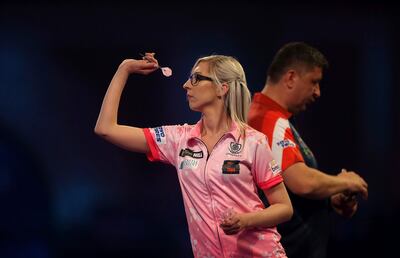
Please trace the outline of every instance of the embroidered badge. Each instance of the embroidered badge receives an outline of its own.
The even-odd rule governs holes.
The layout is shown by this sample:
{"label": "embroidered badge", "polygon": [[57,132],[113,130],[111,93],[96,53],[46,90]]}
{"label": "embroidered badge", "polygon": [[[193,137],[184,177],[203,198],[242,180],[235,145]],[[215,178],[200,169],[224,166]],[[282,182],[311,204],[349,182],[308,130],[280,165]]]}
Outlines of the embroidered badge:
{"label": "embroidered badge", "polygon": [[242,147],[242,144],[240,144],[237,142],[231,142],[229,146],[229,151],[233,154],[237,154],[241,151]]}
{"label": "embroidered badge", "polygon": [[185,149],[181,149],[179,156],[183,157],[188,156],[194,158],[199,159],[203,158],[203,151],[194,152],[193,150],[187,148]]}
{"label": "embroidered badge", "polygon": [[225,174],[239,174],[240,172],[240,164],[239,166],[240,161],[238,160],[225,160],[222,167],[222,173]]}

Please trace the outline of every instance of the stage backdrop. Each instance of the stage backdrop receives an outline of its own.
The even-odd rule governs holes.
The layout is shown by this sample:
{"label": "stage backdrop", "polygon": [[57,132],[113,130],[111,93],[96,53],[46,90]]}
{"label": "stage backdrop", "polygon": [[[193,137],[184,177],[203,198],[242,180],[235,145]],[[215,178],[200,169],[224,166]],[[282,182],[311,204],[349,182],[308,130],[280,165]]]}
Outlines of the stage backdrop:
{"label": "stage backdrop", "polygon": [[183,4],[149,2],[145,4],[112,4],[94,1],[86,4],[24,4],[2,3],[0,7],[0,257],[48,258],[69,257],[191,257],[192,253],[179,185],[174,168],[163,164],[148,162],[145,155],[125,151],[104,141],[93,133],[103,96],[114,73],[124,58],[140,58],[139,53],[154,51],[161,64],[173,68],[173,77],[166,78],[158,71],[148,76],[131,76],[122,98],[119,115],[120,123],[145,127],[172,124],[195,123],[201,116],[189,110],[182,87],[196,59],[205,55],[222,54],[235,56],[244,66],[251,92],[261,91],[265,82],[267,68],[275,52],[284,44],[291,41],[304,41],[320,49],[331,63],[322,82],[322,96],[316,104],[296,119],[298,129],[318,159],[321,170],[334,174],[345,168],[359,172],[369,182],[370,200],[360,202],[357,214],[350,221],[332,216],[335,223],[329,252],[331,257],[386,257],[395,252],[396,241],[387,235],[399,231],[399,138],[399,52],[399,20],[395,6],[370,3],[361,5],[305,4],[275,5],[252,2],[202,2]]}

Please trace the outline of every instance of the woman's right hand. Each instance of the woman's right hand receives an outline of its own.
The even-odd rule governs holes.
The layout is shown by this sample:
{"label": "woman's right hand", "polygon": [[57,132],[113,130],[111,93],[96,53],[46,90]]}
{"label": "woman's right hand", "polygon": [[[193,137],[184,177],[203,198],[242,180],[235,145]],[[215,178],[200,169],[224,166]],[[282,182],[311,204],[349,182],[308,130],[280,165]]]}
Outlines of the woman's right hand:
{"label": "woman's right hand", "polygon": [[147,52],[146,54],[146,58],[141,60],[131,59],[126,59],[120,64],[119,69],[127,72],[130,74],[140,74],[147,75],[153,72],[159,68],[158,63],[158,61],[154,58],[154,54],[149,56]]}

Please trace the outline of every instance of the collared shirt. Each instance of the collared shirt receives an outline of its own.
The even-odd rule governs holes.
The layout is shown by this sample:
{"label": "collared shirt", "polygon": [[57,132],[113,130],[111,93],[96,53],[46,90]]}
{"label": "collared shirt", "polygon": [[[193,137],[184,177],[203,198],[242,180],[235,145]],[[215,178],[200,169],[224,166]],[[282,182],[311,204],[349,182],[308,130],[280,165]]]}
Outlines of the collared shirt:
{"label": "collared shirt", "polygon": [[295,139],[288,119],[291,117],[291,113],[286,110],[267,96],[261,93],[256,93],[253,98],[249,113],[248,124],[263,133],[267,135],[269,144],[276,160],[282,169],[284,171],[296,162],[305,162],[299,147]]}
{"label": "collared shirt", "polygon": [[280,242],[280,236],[275,227],[244,230],[235,235],[226,235],[219,226],[224,214],[230,210],[240,213],[247,213],[261,210],[265,208],[258,195],[257,186],[262,189],[268,189],[282,182],[281,172],[280,168],[274,160],[265,135],[249,127],[245,129],[245,137],[241,134],[237,123],[232,123],[232,128],[220,138],[210,153],[201,138],[202,119],[195,125],[184,125],[166,126],[144,129],[145,136],[150,150],[147,156],[149,160],[168,163],[176,167],[183,197],[193,252],[195,257],[278,257],[286,257]]}
{"label": "collared shirt", "polygon": [[[288,256],[292,258],[323,258],[327,256],[326,253],[330,230],[329,208],[327,199],[317,200],[307,199],[292,193],[289,188],[287,189],[291,200],[294,211],[292,218],[286,222],[278,225],[278,230],[282,235],[282,243]],[[272,99],[261,93],[256,93],[253,98],[249,113],[248,123],[256,129],[266,134],[268,138],[274,157],[281,167],[283,172],[292,165],[298,162],[305,162],[307,166],[316,168],[317,163],[311,151],[304,142],[289,121],[291,114]]]}

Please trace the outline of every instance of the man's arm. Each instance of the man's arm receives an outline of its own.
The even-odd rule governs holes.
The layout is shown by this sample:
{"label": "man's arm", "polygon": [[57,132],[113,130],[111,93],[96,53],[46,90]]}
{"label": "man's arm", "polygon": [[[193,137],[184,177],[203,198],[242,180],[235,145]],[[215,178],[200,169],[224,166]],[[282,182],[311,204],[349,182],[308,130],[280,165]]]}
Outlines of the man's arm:
{"label": "man's arm", "polygon": [[328,175],[318,170],[309,167],[302,162],[297,162],[290,166],[282,173],[286,186],[295,194],[312,199],[324,199],[338,193],[347,191],[353,193],[360,193],[365,200],[368,196],[368,185],[358,174],[351,172],[342,173],[337,176]]}

